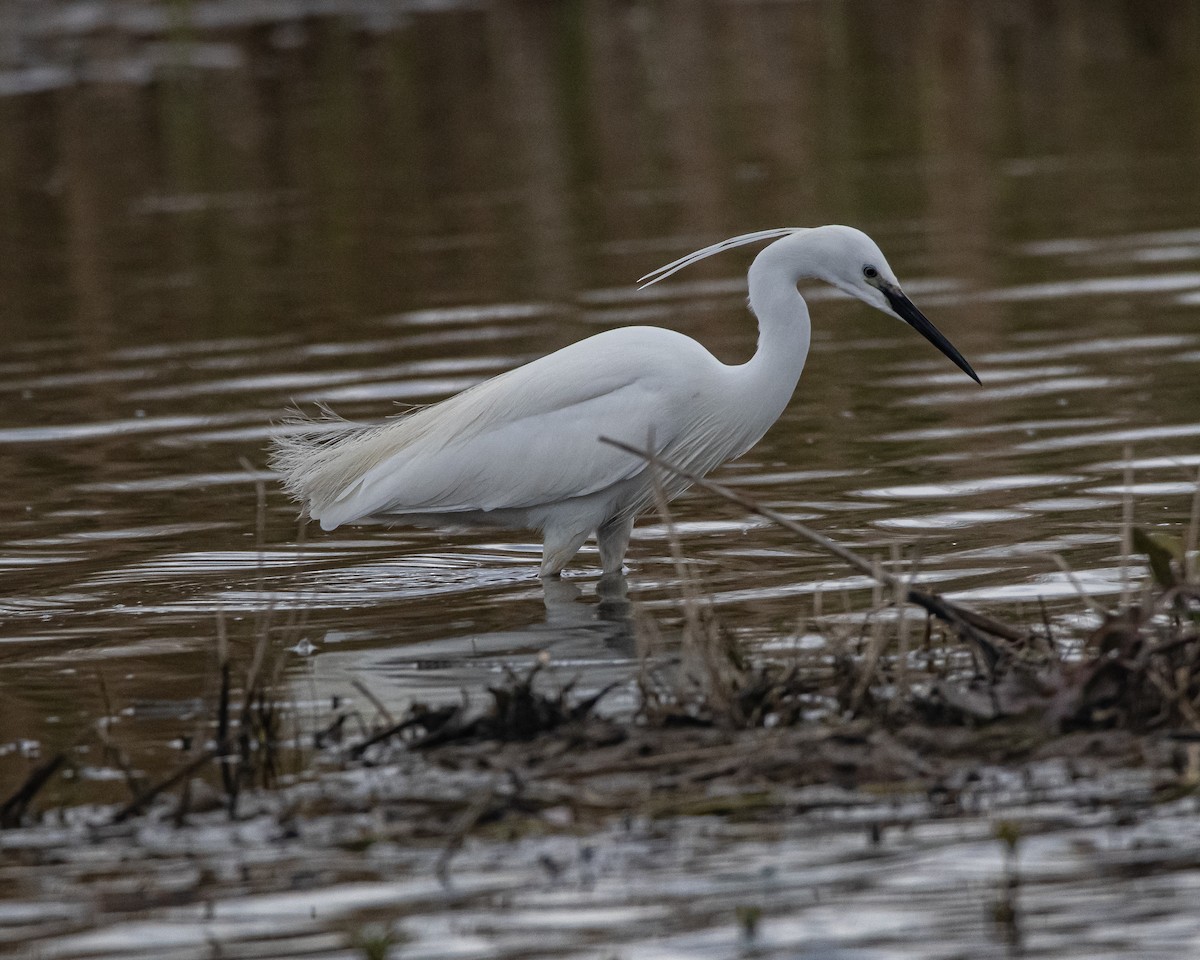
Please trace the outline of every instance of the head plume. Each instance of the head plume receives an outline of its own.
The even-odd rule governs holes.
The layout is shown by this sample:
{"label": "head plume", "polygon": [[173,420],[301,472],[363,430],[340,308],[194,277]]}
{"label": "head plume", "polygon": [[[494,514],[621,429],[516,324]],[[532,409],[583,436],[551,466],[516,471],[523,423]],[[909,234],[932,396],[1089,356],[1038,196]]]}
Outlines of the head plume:
{"label": "head plume", "polygon": [[668,277],[690,265],[715,254],[738,247],[767,240],[774,240],[803,231],[808,228],[789,227],[764,230],[727,239],[688,254],[643,276],[639,281],[639,289],[643,289]]}

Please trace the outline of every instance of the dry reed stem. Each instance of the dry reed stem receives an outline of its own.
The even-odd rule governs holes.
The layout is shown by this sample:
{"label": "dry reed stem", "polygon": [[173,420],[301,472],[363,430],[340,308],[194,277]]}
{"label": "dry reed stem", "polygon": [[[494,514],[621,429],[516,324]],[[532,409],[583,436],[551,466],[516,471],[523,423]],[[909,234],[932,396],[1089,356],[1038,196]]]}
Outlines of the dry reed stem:
{"label": "dry reed stem", "polygon": [[149,803],[160,794],[170,789],[198,770],[230,747],[228,743],[219,743],[207,749],[166,776],[142,791],[114,814],[109,823],[118,824],[137,814]]}
{"label": "dry reed stem", "polygon": [[[882,654],[885,636],[882,627],[882,621],[879,615],[883,606],[883,580],[876,579],[873,589],[873,598],[872,619],[869,640],[849,702],[849,712],[853,715],[857,715],[863,700],[875,677]],[[877,572],[882,573],[877,557],[874,562]]]}
{"label": "dry reed stem", "polygon": [[1127,445],[1124,449],[1125,468],[1124,466],[1121,535],[1121,564],[1120,569],[1121,583],[1120,610],[1128,609],[1131,600],[1132,588],[1131,561],[1133,550],[1133,496],[1132,492],[1133,480],[1132,447]]}
{"label": "dry reed stem", "polygon": [[1053,655],[1057,656],[1058,650],[1054,637],[1048,609],[1043,596],[1039,595],[1038,598],[1039,608],[1043,626],[1046,632],[1046,641],[1049,652]]}
{"label": "dry reed stem", "polygon": [[1196,583],[1200,578],[1200,521],[1200,468],[1198,468],[1196,475],[1184,556],[1184,568],[1185,577],[1189,583]]}
{"label": "dry reed stem", "polygon": [[96,673],[103,703],[104,717],[97,726],[97,732],[107,760],[115,764],[122,774],[131,795],[136,795],[142,787],[141,780],[134,770],[127,755],[117,744],[111,734],[113,708],[104,674],[98,668]]}
{"label": "dry reed stem", "polygon": [[446,887],[450,887],[450,865],[453,858],[463,845],[469,835],[487,815],[501,795],[493,784],[465,810],[456,823],[449,839],[438,858],[435,868],[435,873],[440,883]]}
{"label": "dry reed stem", "polygon": [[1065,575],[1082,602],[1101,618],[1105,617],[1108,612],[1105,607],[1087,593],[1071,568],[1060,554],[1053,553],[1047,555],[1059,568]]}
{"label": "dry reed stem", "polygon": [[[696,585],[694,571],[683,556],[682,546],[658,471],[652,468],[651,477],[656,509],[666,529],[668,547],[679,586],[684,616],[688,627],[684,634],[685,639],[698,644],[702,629],[699,607],[701,594]],[[652,435],[647,442],[652,445]]]}
{"label": "dry reed stem", "polygon": [[352,680],[352,686],[367,699],[375,708],[377,712],[388,726],[394,726],[396,722],[393,716],[383,703],[367,686],[363,681],[356,678]]}
{"label": "dry reed stem", "polygon": [[[232,679],[227,627],[223,610],[218,609],[216,618],[219,685],[218,696],[216,743],[224,743],[228,742],[230,723],[229,711]],[[222,782],[227,798],[236,794],[235,772],[230,758],[222,750],[220,758],[220,769]]]}
{"label": "dry reed stem", "polygon": [[[905,600],[917,576],[917,564],[915,559],[910,566],[909,572],[902,583],[893,588],[893,600],[897,613],[897,643],[898,649],[897,656],[896,679],[898,693],[906,699],[909,692],[909,676],[910,632],[908,620],[904,608]],[[900,559],[899,545],[893,544],[893,559],[898,563]]]}
{"label": "dry reed stem", "polygon": [[59,752],[43,763],[34,768],[19,787],[0,805],[0,829],[5,829],[18,827],[29,805],[55,774],[67,761],[66,753]]}
{"label": "dry reed stem", "polygon": [[1192,728],[1193,730],[1200,729],[1200,716],[1193,702],[1187,694],[1192,677],[1191,669],[1186,665],[1178,666],[1174,674],[1177,693],[1177,703],[1180,714]]}
{"label": "dry reed stem", "polygon": [[[255,489],[256,502],[255,521],[256,577],[256,593],[260,596],[265,593],[266,568],[265,563],[266,489],[262,480],[254,477],[253,481]],[[265,612],[261,607],[255,612],[255,630],[259,633],[263,632],[270,621],[272,603]],[[245,456],[240,456],[237,461],[248,474],[253,475],[255,471],[252,463]]]}
{"label": "dry reed stem", "polygon": [[[689,660],[705,674],[704,692],[707,700],[721,716],[731,716],[735,706],[738,674],[723,649],[722,638],[700,586],[700,578],[693,565],[685,559],[681,541],[658,470],[653,463],[650,467],[656,509],[666,529],[669,549],[676,574],[686,628],[683,632],[680,669],[681,675],[686,676]],[[682,691],[677,691],[676,701],[683,700]],[[647,438],[648,447],[653,445],[653,434]]]}

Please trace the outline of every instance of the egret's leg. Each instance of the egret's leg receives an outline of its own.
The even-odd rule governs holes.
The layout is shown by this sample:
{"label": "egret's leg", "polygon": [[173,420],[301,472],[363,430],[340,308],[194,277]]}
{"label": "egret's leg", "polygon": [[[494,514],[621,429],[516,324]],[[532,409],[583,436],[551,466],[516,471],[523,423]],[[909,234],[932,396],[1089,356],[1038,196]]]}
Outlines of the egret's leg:
{"label": "egret's leg", "polygon": [[634,521],[632,517],[618,517],[607,522],[598,529],[597,537],[603,573],[617,573],[621,571],[631,536]]}
{"label": "egret's leg", "polygon": [[544,532],[543,558],[539,574],[543,578],[557,577],[570,560],[575,556],[589,536],[591,531],[585,530],[581,532],[576,530],[547,528]]}

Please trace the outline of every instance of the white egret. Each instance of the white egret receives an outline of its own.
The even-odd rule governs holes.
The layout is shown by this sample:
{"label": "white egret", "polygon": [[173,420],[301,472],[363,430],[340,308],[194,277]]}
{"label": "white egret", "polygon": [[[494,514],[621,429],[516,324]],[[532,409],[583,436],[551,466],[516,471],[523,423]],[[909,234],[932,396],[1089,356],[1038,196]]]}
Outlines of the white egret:
{"label": "white egret", "polygon": [[[350,522],[388,522],[455,527],[495,526],[542,531],[544,544],[541,576],[557,576],[593,533],[605,573],[620,571],[636,516],[653,502],[652,479],[645,462],[598,440],[603,435],[644,448],[650,438],[657,454],[700,476],[749,450],[782,414],[801,376],[810,345],[810,313],[796,286],[801,279],[819,279],[912,326],[978,383],[970,364],[906,297],[881,251],[865,233],[846,226],[770,229],[732,238],[690,254],[641,278],[644,287],[712,254],[757,241],[775,240],[758,254],[748,271],[749,304],[759,323],[758,349],[747,363],[727,366],[686,335],[658,327],[632,326],[602,332],[484,382],[446,400],[376,424],[353,423],[336,418],[291,420],[294,431],[273,441],[272,463],[288,491],[327,532]],[[667,496],[680,494],[687,483],[665,478]]]}

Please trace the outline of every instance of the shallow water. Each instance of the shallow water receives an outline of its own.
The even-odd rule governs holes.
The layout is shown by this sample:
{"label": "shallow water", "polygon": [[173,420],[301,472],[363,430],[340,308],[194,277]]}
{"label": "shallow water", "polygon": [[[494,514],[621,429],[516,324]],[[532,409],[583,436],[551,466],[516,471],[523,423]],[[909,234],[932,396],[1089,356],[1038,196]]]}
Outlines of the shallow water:
{"label": "shallow water", "polygon": [[[958,791],[949,808],[916,793],[880,798],[821,785],[792,792],[797,815],[777,823],[748,818],[630,816],[601,830],[573,835],[570,806],[547,810],[544,825],[516,838],[473,838],[441,865],[442,848],[388,837],[389,818],[372,813],[293,820],[283,829],[273,815],[253,816],[236,825],[210,818],[183,830],[154,825],[92,833],[86,845],[69,843],[88,834],[81,824],[0,834],[0,883],[11,893],[0,909],[0,942],[28,938],[31,956],[49,958],[118,957],[363,957],[366,942],[388,936],[398,957],[728,958],[734,956],[815,960],[906,958],[1168,958],[1192,955],[1200,933],[1195,901],[1200,851],[1195,798],[1151,804],[1153,779],[1145,774],[1107,774],[1085,762],[1035,764],[1020,774],[984,768]],[[386,796],[406,774],[384,768],[332,780],[340,795]],[[423,793],[435,793],[448,785],[426,768]],[[1018,838],[1012,854],[996,834],[1002,830]]]}
{"label": "shallow water", "polygon": [[[1200,108],[1200,4],[954,4],[714,2],[702,7],[568,3],[552,18],[520,2],[368,5],[340,17],[303,5],[196,4],[176,23],[158,6],[96,2],[21,7],[0,31],[0,327],[0,471],[11,507],[0,514],[0,796],[41,756],[76,745],[102,715],[136,767],[152,772],[177,759],[173,742],[194,732],[212,694],[218,615],[243,653],[265,623],[288,641],[297,695],[318,704],[359,678],[393,708],[478,688],[540,651],[590,685],[630,676],[636,642],[622,598],[596,598],[596,554],[588,548],[549,596],[534,576],[540,547],[525,536],[370,528],[298,532],[294,511],[264,470],[264,445],[288,404],[326,402],[355,419],[389,416],[397,403],[426,403],[604,328],[633,323],[664,324],[693,335],[730,363],[750,356],[755,330],[744,308],[747,250],[717,258],[642,293],[632,282],[650,269],[725,236],[783,224],[854,222],[878,239],[911,296],[978,368],[979,389],[908,329],[824,289],[809,289],[815,346],[794,403],[764,441],[716,477],[863,552],[903,557],[929,586],[1003,615],[1042,620],[1042,602],[1064,636],[1079,628],[1082,589],[1105,603],[1125,585],[1118,537],[1126,488],[1134,492],[1137,522],[1178,533],[1189,513],[1200,456],[1200,128],[1184,121]],[[753,645],[799,634],[815,610],[834,617],[867,591],[863,579],[732,506],[695,493],[676,501],[678,531],[725,623]],[[677,579],[662,522],[645,517],[629,551],[629,601],[671,627]],[[124,796],[112,759],[79,753],[80,774],[47,790],[51,801]]]}
{"label": "shallow water", "polygon": [[[911,294],[977,365],[985,384],[978,389],[908,330],[824,289],[812,289],[815,346],[795,401],[766,439],[719,478],[865,552],[909,558],[927,585],[1009,614],[1074,613],[1076,588],[1050,557],[1062,554],[1086,592],[1108,598],[1123,588],[1118,543],[1127,448],[1132,450],[1138,521],[1175,530],[1188,513],[1200,450],[1200,200],[1193,182],[1195,134],[1110,95],[1125,82],[1149,83],[1160,101],[1195,102],[1196,52],[1144,46],[1135,30],[1169,30],[1171,17],[1133,25],[1114,6],[1086,28],[1126,37],[1099,90],[1073,90],[1074,132],[1031,103],[1009,118],[991,99],[983,117],[953,101],[896,105],[923,141],[874,125],[832,141],[819,117],[869,117],[871,97],[854,90],[816,114],[796,113],[796,89],[831,89],[857,71],[882,72],[875,29],[841,39],[851,63],[790,61],[787,89],[768,89],[740,57],[770,29],[849,26],[834,4],[715,4],[689,40],[663,35],[648,8],[631,17],[582,6],[560,24],[502,3],[370,25],[355,17],[207,24],[205,32],[231,56],[202,65],[159,64],[148,81],[49,86],[0,98],[11,129],[0,188],[11,216],[4,256],[6,337],[0,431],[10,503],[1,524],[0,679],[7,742],[71,743],[81,719],[102,712],[101,674],[133,752],[176,735],[211,679],[217,613],[244,644],[262,622],[305,618],[296,671],[326,693],[362,676],[391,704],[436,690],[451,696],[539,649],[584,674],[619,669],[634,652],[620,602],[598,617],[591,549],[570,570],[581,596],[544,592],[533,576],[539,547],[524,536],[361,528],[297,536],[294,513],[262,466],[272,424],[290,403],[328,402],[350,417],[375,418],[439,397],[598,330],[634,322],[664,323],[694,335],[728,361],[749,356],[755,331],[743,307],[746,252],[724,256],[642,293],[633,278],[714,238],[772,224],[849,220],[879,237]],[[694,494],[677,502],[679,531],[725,621],[753,643],[797,630],[814,605],[832,614],[864,581],[737,509]],[[1036,24],[1032,4],[1011,24],[939,14],[906,29],[914,45],[998,42],[1006,30],[1033,30],[1007,60],[939,64],[933,89],[986,82],[996,99],[1029,92],[1033,34],[1061,43],[1083,23]],[[675,44],[706,57],[733,57],[743,70],[647,117],[652,94],[600,67],[582,78],[549,57],[548,43],[570,39],[594,58],[607,43],[650,70],[660,93],[690,73]],[[668,618],[674,594],[665,527],[646,517],[630,550],[630,599]],[[123,53],[86,39],[95,64],[162,55],[149,26],[123,34]],[[761,142],[701,132],[696,115],[738,107]],[[503,76],[494,102],[474,121],[446,102],[481,92],[489,70]],[[53,25],[27,21],[25,55],[54,59]],[[1099,46],[1053,67],[1056,84],[1098,69]],[[575,112],[564,116],[542,100],[575,89]],[[645,142],[627,143],[620,130],[648,123]],[[485,153],[506,137],[513,148],[500,164]],[[888,64],[910,77],[917,54]],[[655,148],[672,157],[665,170],[650,164]],[[14,52],[9,79],[31,68]]]}

